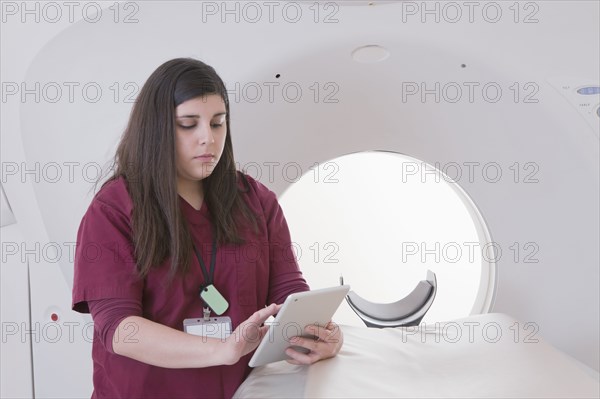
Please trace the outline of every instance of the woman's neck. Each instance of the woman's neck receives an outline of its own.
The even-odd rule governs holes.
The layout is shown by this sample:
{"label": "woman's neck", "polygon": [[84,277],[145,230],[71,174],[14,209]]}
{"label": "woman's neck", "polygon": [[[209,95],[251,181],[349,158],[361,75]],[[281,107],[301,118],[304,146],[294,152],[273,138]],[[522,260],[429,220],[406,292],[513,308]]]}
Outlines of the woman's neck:
{"label": "woman's neck", "polygon": [[177,187],[178,193],[181,197],[185,199],[194,209],[199,210],[201,209],[204,197],[203,186],[202,181],[195,181],[178,179]]}

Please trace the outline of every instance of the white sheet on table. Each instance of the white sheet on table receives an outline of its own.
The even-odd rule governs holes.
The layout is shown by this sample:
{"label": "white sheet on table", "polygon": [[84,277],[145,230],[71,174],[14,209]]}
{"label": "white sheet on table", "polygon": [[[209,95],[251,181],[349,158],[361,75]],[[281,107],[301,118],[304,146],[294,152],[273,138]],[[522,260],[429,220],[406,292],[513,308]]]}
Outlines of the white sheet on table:
{"label": "white sheet on table", "polygon": [[[533,323],[525,329],[525,324],[503,314],[494,313],[473,316],[442,324],[390,329],[374,329],[341,325],[344,335],[344,345],[338,356],[307,367],[280,362],[256,368],[235,394],[237,398],[298,397],[337,397],[341,398],[358,397],[479,397],[592,398],[600,397],[600,384],[573,359],[544,341],[539,331],[535,332]],[[496,339],[496,331],[502,335]],[[487,327],[487,335],[482,334]]]}

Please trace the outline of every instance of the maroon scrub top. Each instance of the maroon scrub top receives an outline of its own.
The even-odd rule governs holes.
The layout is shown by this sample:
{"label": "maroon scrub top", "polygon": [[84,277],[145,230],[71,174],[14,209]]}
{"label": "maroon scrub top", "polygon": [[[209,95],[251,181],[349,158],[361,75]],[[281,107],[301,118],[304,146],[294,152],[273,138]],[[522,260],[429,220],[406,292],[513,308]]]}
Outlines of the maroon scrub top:
{"label": "maroon scrub top", "polygon": [[[96,194],[82,220],[78,232],[74,264],[73,311],[89,313],[87,301],[111,298],[142,300],[143,317],[183,332],[183,319],[203,317],[203,304],[198,295],[204,280],[197,258],[192,253],[190,272],[183,278],[179,275],[167,286],[167,275],[171,262],[167,260],[157,268],[153,268],[144,280],[135,276],[131,228],[132,202],[126,187],[126,181],[121,177],[107,184]],[[238,246],[229,244],[218,247],[214,279],[214,284],[230,304],[223,316],[231,317],[233,329],[259,309],[271,303],[282,303],[289,294],[310,289],[300,271],[292,249],[289,229],[275,194],[260,182],[238,171],[238,176],[244,175],[249,183],[249,190],[241,196],[257,215],[260,234],[254,233],[244,218],[237,221],[240,235],[246,240],[246,244]],[[236,365],[201,368],[171,369],[154,366],[117,354],[106,348],[95,328],[92,348],[94,392],[91,397],[132,398],[176,398],[231,397],[250,372],[248,365],[251,354],[244,356]],[[195,244],[200,251],[205,264],[209,265],[212,240],[212,221],[206,202],[197,211],[179,195],[181,209],[188,223]],[[246,187],[242,179],[238,179],[241,188]]]}

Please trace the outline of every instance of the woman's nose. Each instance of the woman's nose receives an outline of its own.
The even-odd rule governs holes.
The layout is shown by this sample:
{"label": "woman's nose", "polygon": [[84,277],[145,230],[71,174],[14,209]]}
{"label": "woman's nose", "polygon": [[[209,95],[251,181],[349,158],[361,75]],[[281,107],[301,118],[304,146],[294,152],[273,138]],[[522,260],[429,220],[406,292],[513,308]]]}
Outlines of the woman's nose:
{"label": "woman's nose", "polygon": [[197,130],[199,130],[199,137],[198,139],[201,144],[208,143],[214,143],[214,135],[211,127],[210,124],[201,124],[201,128]]}

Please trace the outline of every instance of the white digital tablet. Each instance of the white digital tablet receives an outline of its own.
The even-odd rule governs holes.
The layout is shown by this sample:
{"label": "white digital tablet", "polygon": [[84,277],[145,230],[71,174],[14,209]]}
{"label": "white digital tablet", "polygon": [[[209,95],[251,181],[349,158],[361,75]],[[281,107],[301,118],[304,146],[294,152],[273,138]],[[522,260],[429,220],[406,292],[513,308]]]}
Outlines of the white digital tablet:
{"label": "white digital tablet", "polygon": [[[333,287],[297,293],[289,295],[271,324],[268,331],[261,341],[249,363],[249,367],[255,367],[289,358],[285,353],[286,349],[291,346],[289,341],[294,336],[308,336],[303,329],[307,326],[313,324],[324,326],[329,322],[350,289],[349,285]],[[295,347],[300,350],[305,348]]]}

